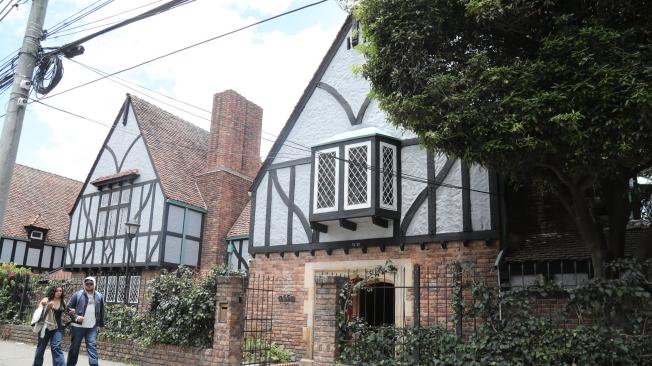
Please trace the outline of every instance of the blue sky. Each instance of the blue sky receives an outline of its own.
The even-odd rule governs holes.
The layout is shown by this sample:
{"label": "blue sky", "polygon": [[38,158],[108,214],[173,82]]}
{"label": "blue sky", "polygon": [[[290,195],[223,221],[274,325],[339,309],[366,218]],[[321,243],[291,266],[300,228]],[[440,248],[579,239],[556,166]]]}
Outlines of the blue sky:
{"label": "blue sky", "polygon": [[[264,108],[262,152],[264,156],[275,136],[279,132],[347,15],[334,0],[322,4],[196,48],[119,75],[125,79],[210,110],[212,94],[232,88]],[[273,15],[311,3],[304,0],[248,0],[230,1],[198,0],[190,4],[100,37],[85,44],[86,52],[74,60],[107,72],[115,71],[173,50]],[[113,121],[127,92],[148,98],[108,80],[105,80],[47,100],[48,104],[85,116],[102,123],[93,123],[35,104],[28,106],[17,159],[19,163],[80,180],[84,179],[109,129],[106,125]],[[12,12],[0,25],[0,59],[20,46],[31,1]],[[94,2],[77,0],[50,0],[46,21],[46,28]],[[95,74],[68,60],[64,60],[64,79],[51,94],[96,78]],[[116,1],[70,27],[80,25],[149,3],[154,0]],[[192,111],[206,117],[198,118],[150,99],[153,103],[208,130],[207,113]],[[44,46],[58,46],[94,31],[46,40]],[[137,14],[148,8],[144,8],[94,25],[98,25]],[[6,91],[0,98],[0,106],[5,112],[8,95]]]}

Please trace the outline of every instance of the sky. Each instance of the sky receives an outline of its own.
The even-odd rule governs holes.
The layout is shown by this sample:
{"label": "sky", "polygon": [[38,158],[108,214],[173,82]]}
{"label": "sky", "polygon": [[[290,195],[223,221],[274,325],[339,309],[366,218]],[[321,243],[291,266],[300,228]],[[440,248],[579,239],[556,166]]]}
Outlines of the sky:
{"label": "sky", "polygon": [[[331,44],[347,15],[335,0],[330,1],[211,42],[123,73],[118,77],[210,111],[213,94],[228,89],[233,89],[263,108],[263,134],[261,144],[261,157],[265,156]],[[104,80],[48,99],[43,102],[99,122],[95,123],[66,114],[36,103],[28,104],[16,163],[84,181],[127,93],[136,95],[207,130],[210,124],[210,114],[142,89],[131,90],[110,80]],[[315,0],[197,0],[189,4],[111,32],[84,43],[85,53],[73,59],[79,63],[64,59],[64,77],[51,95],[100,77],[78,63],[110,73],[271,16],[312,3]],[[103,28],[69,34],[133,16],[161,4],[166,0],[114,0],[110,4],[45,40],[43,47],[55,47],[75,40]],[[29,1],[11,12],[0,24],[0,60],[20,47],[31,5]],[[45,30],[96,1],[94,0],[50,0],[45,22]],[[88,23],[150,3],[155,3],[140,9],[96,23]],[[1,115],[6,109],[9,91],[0,95]],[[156,101],[143,93],[160,100]]]}

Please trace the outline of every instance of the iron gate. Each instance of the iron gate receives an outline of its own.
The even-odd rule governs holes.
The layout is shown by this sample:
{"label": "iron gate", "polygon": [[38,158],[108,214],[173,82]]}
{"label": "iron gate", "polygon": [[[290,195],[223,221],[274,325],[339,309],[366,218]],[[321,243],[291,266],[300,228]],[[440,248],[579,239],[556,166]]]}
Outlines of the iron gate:
{"label": "iron gate", "polygon": [[259,275],[251,275],[244,280],[245,290],[245,305],[244,328],[243,357],[243,365],[268,365],[271,363],[270,352],[272,344],[274,289],[275,280],[273,276]]}

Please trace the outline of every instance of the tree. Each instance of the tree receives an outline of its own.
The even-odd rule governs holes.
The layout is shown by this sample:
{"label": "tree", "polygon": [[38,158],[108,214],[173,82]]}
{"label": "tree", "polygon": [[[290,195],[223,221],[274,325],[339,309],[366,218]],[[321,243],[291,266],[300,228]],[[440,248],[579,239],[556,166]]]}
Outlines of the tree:
{"label": "tree", "polygon": [[557,194],[575,222],[579,233],[590,249],[596,275],[602,276],[605,261],[623,256],[625,231],[629,213],[628,180],[643,169],[652,166],[652,14],[647,1],[595,0],[574,1],[556,0],[362,0],[356,8],[356,17],[361,21],[365,43],[362,48],[368,60],[361,70],[372,84],[372,91],[393,123],[415,131],[427,147],[494,168],[514,182],[532,184]]}

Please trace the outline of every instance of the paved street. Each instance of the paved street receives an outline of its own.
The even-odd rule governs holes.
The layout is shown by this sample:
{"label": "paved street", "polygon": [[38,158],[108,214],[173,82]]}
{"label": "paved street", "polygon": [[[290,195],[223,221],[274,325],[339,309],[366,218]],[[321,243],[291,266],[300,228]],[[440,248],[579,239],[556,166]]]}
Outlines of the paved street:
{"label": "paved street", "polygon": [[[35,345],[16,342],[14,341],[0,341],[0,366],[32,366],[35,349]],[[100,359],[100,364],[103,366],[127,366],[127,364],[116,362],[107,361]],[[52,365],[52,361],[50,349],[48,348],[45,353],[43,366]],[[80,355],[78,362],[78,366],[84,366],[88,365],[88,358],[84,355]],[[100,358],[101,356],[101,348],[100,351]]]}

